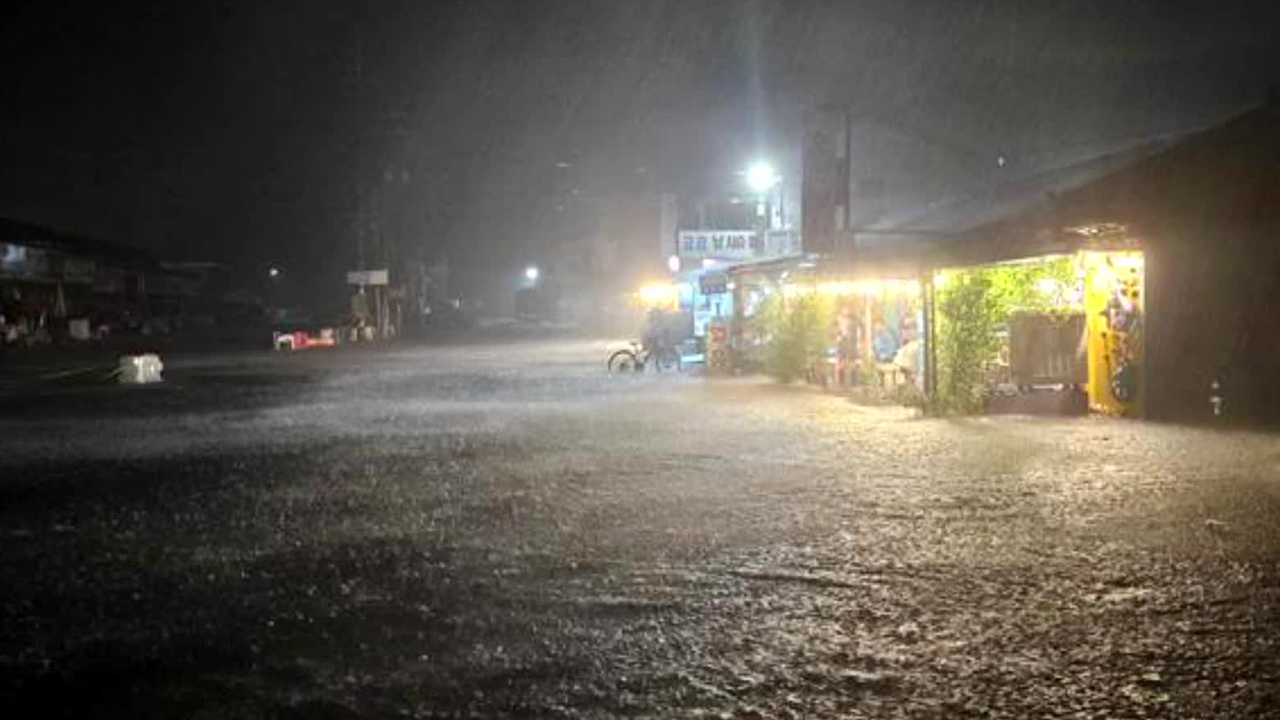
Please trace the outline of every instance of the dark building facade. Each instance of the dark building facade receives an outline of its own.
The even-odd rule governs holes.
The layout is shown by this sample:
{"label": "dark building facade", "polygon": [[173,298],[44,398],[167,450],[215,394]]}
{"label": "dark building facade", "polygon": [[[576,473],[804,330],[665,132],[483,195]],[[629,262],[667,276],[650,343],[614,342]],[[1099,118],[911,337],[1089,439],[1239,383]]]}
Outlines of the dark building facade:
{"label": "dark building facade", "polygon": [[1116,223],[1139,244],[1145,256],[1146,316],[1145,328],[1144,401],[1147,417],[1162,419],[1192,419],[1210,416],[1210,388],[1216,380],[1224,400],[1224,416],[1244,421],[1280,424],[1280,304],[1280,108],[1273,104],[1191,137],[1128,168],[1063,195],[1054,204],[1059,228]]}
{"label": "dark building facade", "polygon": [[96,327],[103,326],[118,330],[128,325],[169,330],[197,306],[206,292],[205,274],[165,265],[144,252],[135,249],[7,219],[0,219],[0,298],[3,302],[7,340],[55,340],[66,335],[68,322],[81,317]]}

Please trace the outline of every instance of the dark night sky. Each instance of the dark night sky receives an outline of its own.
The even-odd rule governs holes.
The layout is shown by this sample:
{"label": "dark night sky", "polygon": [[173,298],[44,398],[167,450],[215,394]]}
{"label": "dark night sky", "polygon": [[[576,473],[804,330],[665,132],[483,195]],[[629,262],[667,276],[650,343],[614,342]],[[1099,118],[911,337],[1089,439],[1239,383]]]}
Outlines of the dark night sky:
{"label": "dark night sky", "polygon": [[358,183],[389,165],[411,178],[395,220],[401,232],[466,263],[520,264],[567,220],[555,212],[572,186],[583,190],[579,203],[649,191],[714,189],[753,155],[787,156],[797,109],[807,102],[849,103],[862,119],[947,150],[957,164],[985,168],[996,154],[1007,153],[1014,168],[1049,162],[1062,151],[1104,147],[1127,138],[1193,127],[1259,102],[1280,78],[1280,33],[1274,11],[1225,2],[1185,5],[1151,1],[955,2],[781,0],[448,0],[380,2],[313,0],[242,2],[45,2],[10,3],[0,44],[4,112],[0,122],[0,214],[148,247],[169,256],[267,262],[331,273],[351,264],[347,215]]}

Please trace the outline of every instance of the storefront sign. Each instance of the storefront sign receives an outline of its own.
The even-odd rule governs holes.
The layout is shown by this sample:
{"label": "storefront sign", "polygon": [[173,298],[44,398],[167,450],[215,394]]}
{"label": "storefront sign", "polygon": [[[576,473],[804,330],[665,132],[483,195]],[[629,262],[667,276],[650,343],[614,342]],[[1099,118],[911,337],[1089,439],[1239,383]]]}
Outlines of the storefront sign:
{"label": "storefront sign", "polygon": [[729,330],[727,321],[722,318],[716,318],[708,323],[706,331],[706,352],[708,373],[717,374],[725,374],[730,370],[729,351]]}
{"label": "storefront sign", "polygon": [[759,236],[755,231],[745,230],[731,231],[679,231],[678,236],[678,254],[683,258],[706,258],[739,259],[751,258],[760,255],[763,248]]}
{"label": "storefront sign", "polygon": [[766,256],[782,256],[800,252],[802,248],[799,233],[792,230],[771,230],[767,232],[764,250]]}
{"label": "storefront sign", "polygon": [[389,281],[389,271],[385,269],[373,270],[349,271],[347,274],[347,284],[354,285],[365,285],[369,286],[380,285],[387,285]]}
{"label": "storefront sign", "polygon": [[728,277],[722,273],[709,273],[699,278],[699,288],[701,293],[705,295],[712,294],[717,294],[726,292],[728,288]]}

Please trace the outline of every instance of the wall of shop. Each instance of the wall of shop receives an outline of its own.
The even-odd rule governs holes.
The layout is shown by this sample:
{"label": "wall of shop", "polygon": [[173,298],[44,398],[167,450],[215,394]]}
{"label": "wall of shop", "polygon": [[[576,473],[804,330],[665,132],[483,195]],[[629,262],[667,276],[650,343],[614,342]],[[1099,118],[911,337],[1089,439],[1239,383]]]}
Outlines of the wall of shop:
{"label": "wall of shop", "polygon": [[1063,197],[1059,202],[1060,216],[1067,223],[1099,218],[1120,219],[1142,245],[1146,259],[1146,344],[1143,391],[1146,416],[1157,420],[1213,420],[1211,383],[1219,381],[1224,399],[1222,420],[1280,425],[1280,320],[1275,301],[1280,295],[1280,108],[1263,108],[1191,139],[1136,166]]}
{"label": "wall of shop", "polygon": [[[1242,228],[1198,232],[1195,237],[1165,236],[1147,255],[1148,302],[1144,393],[1148,418],[1190,420],[1214,417],[1210,397],[1216,394],[1225,397],[1224,418],[1247,422],[1280,423],[1280,320],[1274,305],[1280,280],[1280,254],[1274,244],[1254,242]],[[1211,390],[1215,380],[1221,392]]]}

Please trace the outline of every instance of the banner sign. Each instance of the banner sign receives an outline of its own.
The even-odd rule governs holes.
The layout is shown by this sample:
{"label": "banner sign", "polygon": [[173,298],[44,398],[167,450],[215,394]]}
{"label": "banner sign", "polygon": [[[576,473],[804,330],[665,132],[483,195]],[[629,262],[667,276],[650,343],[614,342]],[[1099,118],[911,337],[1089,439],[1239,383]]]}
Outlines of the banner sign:
{"label": "banner sign", "polygon": [[349,271],[347,274],[347,284],[354,285],[363,285],[367,286],[386,285],[389,283],[389,271],[386,269],[372,270]]}
{"label": "banner sign", "polygon": [[718,230],[685,230],[678,233],[678,254],[683,258],[747,259],[760,255],[763,248],[759,236],[755,231],[747,230],[722,231]]}

